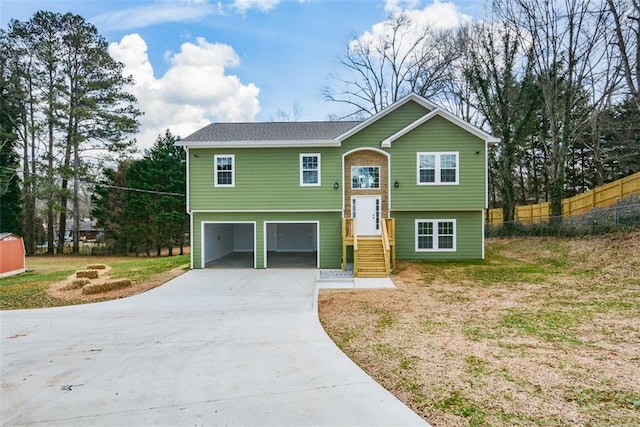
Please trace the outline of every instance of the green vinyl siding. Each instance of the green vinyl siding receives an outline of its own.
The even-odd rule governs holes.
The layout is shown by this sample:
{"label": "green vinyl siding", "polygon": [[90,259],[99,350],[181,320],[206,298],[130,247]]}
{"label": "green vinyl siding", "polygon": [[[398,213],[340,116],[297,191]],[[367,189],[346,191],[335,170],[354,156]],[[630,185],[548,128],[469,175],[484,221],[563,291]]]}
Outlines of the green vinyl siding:
{"label": "green vinyl siding", "polygon": [[342,151],[346,152],[353,149],[365,147],[374,147],[379,148],[383,140],[404,128],[429,112],[426,108],[414,102],[408,102],[385,116],[379,119],[354,135],[346,139],[342,144]]}
{"label": "green vinyl siding", "polygon": [[[398,260],[446,260],[469,259],[481,259],[483,255],[483,216],[482,211],[459,212],[454,211],[424,212],[392,212],[392,216],[396,219],[396,255]],[[456,241],[456,252],[415,252],[415,219],[456,219],[456,225],[455,235]]]}
{"label": "green vinyl siding", "polygon": [[342,221],[340,212],[300,212],[296,213],[292,212],[281,213],[275,212],[239,212],[227,213],[195,212],[193,216],[192,251],[193,268],[202,268],[201,264],[202,254],[201,227],[203,221],[230,222],[256,222],[256,268],[264,268],[264,223],[272,221],[311,222],[318,222],[318,235],[320,255],[320,268],[340,268],[341,262],[341,225]]}
{"label": "green vinyl siding", "polygon": [[[405,210],[459,210],[484,209],[486,204],[486,181],[485,142],[441,117],[435,117],[392,143],[391,147],[387,149],[391,156],[391,182],[399,181],[398,188],[392,188],[391,203],[392,209]],[[417,152],[458,152],[459,183],[455,185],[417,185]]]}
{"label": "green vinyl siding", "polygon": [[[319,148],[315,147],[288,148],[202,149],[190,149],[189,202],[190,210],[340,210],[342,195],[340,188],[336,190],[333,186],[335,182],[341,183],[341,169],[342,161],[340,148],[335,147]],[[317,153],[321,155],[321,186],[300,186],[300,153]],[[233,154],[235,159],[235,182],[233,187],[214,187],[214,155]]]}

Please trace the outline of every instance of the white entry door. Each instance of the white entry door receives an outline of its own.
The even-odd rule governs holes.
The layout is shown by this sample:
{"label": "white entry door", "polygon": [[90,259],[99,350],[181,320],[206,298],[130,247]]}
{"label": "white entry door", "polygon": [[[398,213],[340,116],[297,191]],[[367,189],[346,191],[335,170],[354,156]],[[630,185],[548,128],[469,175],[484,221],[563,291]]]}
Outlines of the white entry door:
{"label": "white entry door", "polygon": [[352,217],[356,219],[357,229],[357,234],[366,236],[379,235],[381,234],[380,227],[380,208],[381,200],[380,196],[352,196]]}

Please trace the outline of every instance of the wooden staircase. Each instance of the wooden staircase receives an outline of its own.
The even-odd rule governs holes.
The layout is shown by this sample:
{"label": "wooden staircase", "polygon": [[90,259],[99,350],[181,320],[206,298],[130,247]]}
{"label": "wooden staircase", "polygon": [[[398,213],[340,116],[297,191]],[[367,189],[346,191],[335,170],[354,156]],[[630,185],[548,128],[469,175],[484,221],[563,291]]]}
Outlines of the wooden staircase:
{"label": "wooden staircase", "polygon": [[385,261],[385,255],[381,236],[364,237],[361,235],[358,239],[358,248],[354,255],[354,276],[358,277],[367,278],[388,277],[387,264]]}
{"label": "wooden staircase", "polygon": [[353,249],[353,267],[354,277],[389,277],[391,271],[395,266],[395,218],[383,218],[381,222],[381,236],[359,236],[355,233],[356,227],[356,220],[352,218],[343,218],[342,231],[342,269],[346,271],[347,265],[347,249],[350,245]]}

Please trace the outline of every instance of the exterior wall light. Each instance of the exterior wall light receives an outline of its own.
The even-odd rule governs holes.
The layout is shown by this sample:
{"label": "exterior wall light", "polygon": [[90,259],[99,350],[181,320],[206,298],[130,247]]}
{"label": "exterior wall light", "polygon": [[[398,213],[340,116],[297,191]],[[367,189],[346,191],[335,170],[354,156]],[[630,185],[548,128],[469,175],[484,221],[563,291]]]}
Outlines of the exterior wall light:
{"label": "exterior wall light", "polygon": [[333,186],[335,190],[336,188],[336,191],[339,187],[339,183],[337,182],[335,182]]}
{"label": "exterior wall light", "polygon": [[394,183],[394,187],[397,188],[399,187],[399,182],[397,179]]}

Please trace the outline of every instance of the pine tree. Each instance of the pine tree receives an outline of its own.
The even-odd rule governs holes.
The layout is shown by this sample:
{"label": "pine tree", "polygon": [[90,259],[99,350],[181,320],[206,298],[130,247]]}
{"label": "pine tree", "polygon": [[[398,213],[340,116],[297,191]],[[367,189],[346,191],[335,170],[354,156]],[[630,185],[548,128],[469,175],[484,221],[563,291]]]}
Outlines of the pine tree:
{"label": "pine tree", "polygon": [[[18,157],[16,153],[17,136],[16,129],[18,111],[16,107],[15,95],[9,82],[11,78],[7,64],[8,58],[0,53],[0,232],[9,232],[23,236],[21,220],[22,215],[21,202],[21,195]],[[6,38],[3,31],[0,35],[0,46],[6,46]],[[6,52],[5,48],[0,51]]]}

